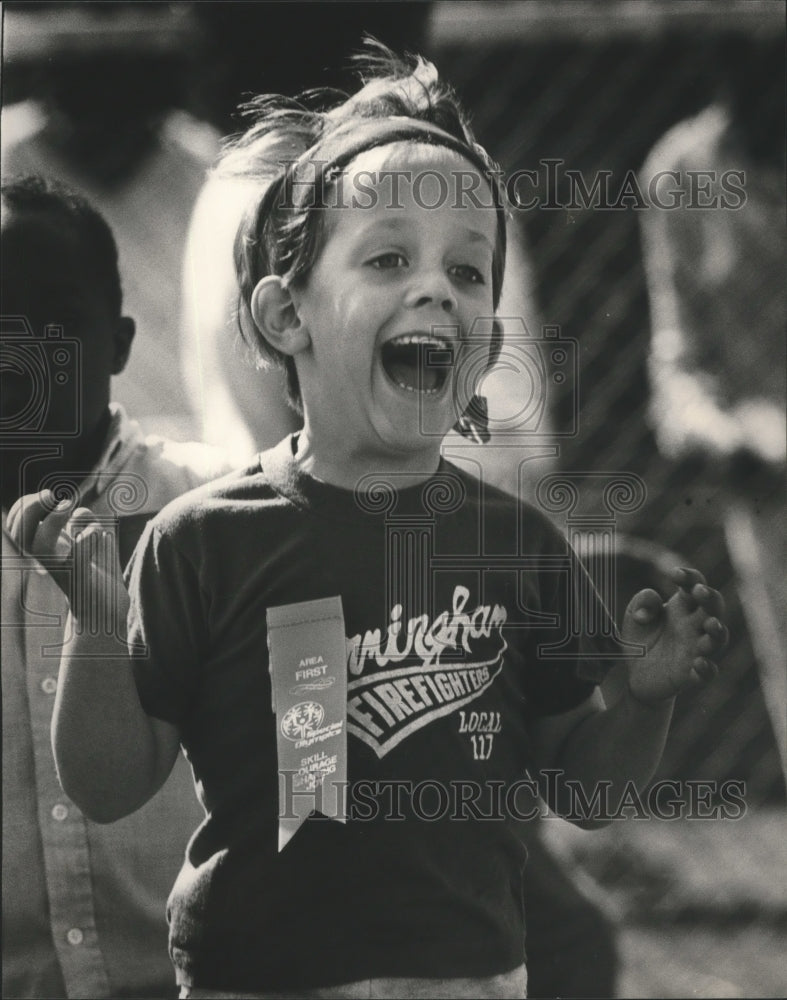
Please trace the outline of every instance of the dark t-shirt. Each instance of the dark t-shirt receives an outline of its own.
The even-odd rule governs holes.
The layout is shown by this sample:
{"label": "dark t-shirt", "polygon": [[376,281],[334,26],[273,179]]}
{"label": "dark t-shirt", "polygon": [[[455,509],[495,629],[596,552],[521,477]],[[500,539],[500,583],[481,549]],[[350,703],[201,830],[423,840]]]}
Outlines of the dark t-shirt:
{"label": "dark t-shirt", "polygon": [[[571,608],[595,593],[560,533],[540,513],[444,462],[426,484],[397,491],[372,476],[354,494],[299,473],[292,460],[294,441],[288,438],[245,472],[192,492],[166,508],[149,527],[131,565],[131,639],[146,643],[149,655],[136,661],[137,686],[147,713],[177,724],[208,816],[193,838],[170,900],[170,947],[182,984],[239,991],[317,986],[381,976],[489,976],[515,967],[524,960],[521,818],[535,802],[524,793],[506,803],[505,790],[528,774],[528,720],[574,708],[590,695],[615,644],[608,637],[573,634]],[[348,822],[343,825],[313,814],[281,853],[277,852],[278,786],[276,739],[268,663],[266,608],[335,595],[342,596],[348,650]],[[601,603],[588,609],[594,622],[610,624]]]}

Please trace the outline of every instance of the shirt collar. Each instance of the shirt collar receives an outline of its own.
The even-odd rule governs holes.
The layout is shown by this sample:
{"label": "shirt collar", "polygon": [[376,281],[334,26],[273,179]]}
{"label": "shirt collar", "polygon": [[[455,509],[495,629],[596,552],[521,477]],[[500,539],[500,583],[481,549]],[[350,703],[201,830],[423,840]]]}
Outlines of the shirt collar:
{"label": "shirt collar", "polygon": [[[90,473],[82,479],[78,486],[75,506],[90,506],[106,491],[113,479],[126,464],[134,451],[144,440],[143,432],[138,422],[130,419],[121,404],[109,403],[110,421],[103,447],[98,459]],[[5,532],[9,510],[2,507],[2,527]]]}
{"label": "shirt collar", "polygon": [[116,403],[109,403],[111,418],[103,449],[93,469],[80,483],[77,503],[88,506],[104,493],[111,481],[124,466],[133,452],[144,439],[142,431],[138,422],[130,419],[122,406]]}

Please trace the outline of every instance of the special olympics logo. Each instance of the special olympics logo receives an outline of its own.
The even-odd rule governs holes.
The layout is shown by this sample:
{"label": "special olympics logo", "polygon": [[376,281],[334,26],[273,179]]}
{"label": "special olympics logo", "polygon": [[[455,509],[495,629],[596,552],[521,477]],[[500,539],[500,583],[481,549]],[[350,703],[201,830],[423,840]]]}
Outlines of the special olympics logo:
{"label": "special olympics logo", "polygon": [[281,725],[282,734],[289,740],[296,741],[308,738],[321,726],[325,713],[322,705],[316,702],[310,701],[296,704],[289,709],[282,718]]}

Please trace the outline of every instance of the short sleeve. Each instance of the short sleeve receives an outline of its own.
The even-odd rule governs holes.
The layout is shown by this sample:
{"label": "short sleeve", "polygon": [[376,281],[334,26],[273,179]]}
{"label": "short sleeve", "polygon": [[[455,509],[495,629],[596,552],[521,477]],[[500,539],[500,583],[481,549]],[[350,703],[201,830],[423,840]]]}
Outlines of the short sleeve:
{"label": "short sleeve", "polygon": [[131,600],[128,619],[128,636],[137,687],[142,707],[150,715],[180,726],[188,713],[195,693],[200,663],[207,647],[205,601],[200,589],[198,570],[176,546],[167,532],[154,521],[148,525],[136,548],[126,574]]}
{"label": "short sleeve", "polygon": [[616,627],[588,572],[565,538],[550,525],[547,531],[544,549],[544,568],[537,571],[539,606],[543,623],[533,627],[530,632],[526,674],[526,712],[531,716],[558,714],[576,707],[590,696],[612,666],[623,654]]}

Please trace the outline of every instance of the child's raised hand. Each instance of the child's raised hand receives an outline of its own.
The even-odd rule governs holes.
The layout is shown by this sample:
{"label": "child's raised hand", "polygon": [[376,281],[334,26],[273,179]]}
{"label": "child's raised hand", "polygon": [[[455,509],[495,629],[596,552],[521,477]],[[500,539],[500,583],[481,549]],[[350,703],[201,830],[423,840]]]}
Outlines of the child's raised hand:
{"label": "child's raised hand", "polygon": [[10,510],[7,523],[9,534],[21,551],[33,556],[41,562],[68,599],[73,616],[80,621],[88,617],[95,624],[100,620],[109,625],[124,618],[128,599],[118,555],[115,533],[107,524],[100,523],[90,509],[81,507],[74,510],[70,499],[57,503],[50,489],[21,497]]}
{"label": "child's raised hand", "polygon": [[720,593],[706,584],[702,575],[696,570],[679,568],[669,575],[679,589],[665,605],[655,590],[642,590],[633,597],[626,611],[623,626],[623,639],[644,645],[647,651],[644,656],[630,660],[628,682],[631,695],[642,704],[653,704],[672,697],[687,687],[704,683],[714,678],[719,671],[714,657],[723,652],[728,640],[727,628],[721,620],[724,614],[724,602]]}

